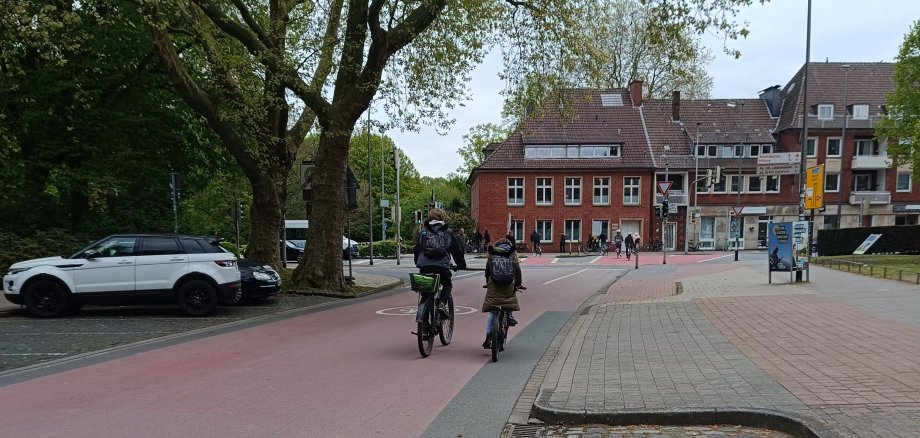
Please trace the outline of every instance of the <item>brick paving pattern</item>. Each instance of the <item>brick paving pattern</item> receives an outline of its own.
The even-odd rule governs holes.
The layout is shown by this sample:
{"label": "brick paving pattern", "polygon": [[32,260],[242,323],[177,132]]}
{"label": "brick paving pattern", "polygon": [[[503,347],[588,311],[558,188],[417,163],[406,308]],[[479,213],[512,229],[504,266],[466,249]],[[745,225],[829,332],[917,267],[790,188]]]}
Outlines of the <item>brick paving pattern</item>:
{"label": "brick paving pattern", "polygon": [[[916,437],[920,435],[920,288],[813,268],[811,284],[789,284],[774,276],[777,283],[767,284],[764,262],[698,264],[689,259],[682,265],[646,266],[630,272],[576,317],[542,379],[543,408],[577,411],[624,412],[699,409],[767,409],[820,424],[845,437],[887,436]],[[587,426],[570,436],[633,436],[589,430]],[[674,281],[680,281],[684,293],[675,296]]]}
{"label": "brick paving pattern", "polygon": [[636,438],[645,437],[668,438],[690,438],[694,437],[719,438],[743,437],[748,438],[789,438],[787,434],[766,429],[724,425],[704,426],[689,426],[685,427],[648,425],[624,426],[614,426],[594,424],[578,426],[514,426],[503,434],[502,438]]}

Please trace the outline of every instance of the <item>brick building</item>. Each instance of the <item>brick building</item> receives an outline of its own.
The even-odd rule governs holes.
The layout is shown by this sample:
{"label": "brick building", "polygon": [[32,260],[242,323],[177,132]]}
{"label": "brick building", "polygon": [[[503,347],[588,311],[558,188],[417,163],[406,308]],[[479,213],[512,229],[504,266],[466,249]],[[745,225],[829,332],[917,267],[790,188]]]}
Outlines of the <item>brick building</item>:
{"label": "brick building", "polygon": [[[566,242],[580,242],[589,234],[611,234],[617,229],[640,236],[644,242],[663,241],[668,248],[682,250],[688,239],[702,249],[733,249],[737,237],[741,250],[764,246],[767,222],[798,219],[799,175],[757,175],[757,156],[764,153],[801,151],[801,71],[782,89],[776,86],[763,90],[757,99],[682,100],[676,90],[671,99],[642,100],[642,81],[635,81],[626,89],[566,90],[563,97],[550,98],[539,113],[529,118],[503,142],[488,146],[484,163],[470,174],[472,215],[481,230],[488,229],[494,237],[510,228],[518,240],[525,240],[535,228],[549,247],[557,248],[563,232]],[[843,227],[858,225],[862,207],[865,225],[916,224],[920,192],[911,184],[909,168],[893,168],[885,156],[885,146],[873,140],[873,127],[884,109],[884,94],[892,87],[890,63],[850,64],[847,71],[838,63],[812,63],[809,84],[809,165],[824,163],[827,169],[827,207],[816,215],[816,229],[836,225],[837,201],[840,196]],[[654,206],[664,198],[656,193],[656,182],[670,180],[670,216],[665,223],[654,215]],[[840,143],[844,106],[847,114],[846,140]],[[707,184],[707,171],[721,170],[720,178]],[[732,206],[743,206],[740,220],[734,217]],[[844,83],[849,86],[844,104]]]}

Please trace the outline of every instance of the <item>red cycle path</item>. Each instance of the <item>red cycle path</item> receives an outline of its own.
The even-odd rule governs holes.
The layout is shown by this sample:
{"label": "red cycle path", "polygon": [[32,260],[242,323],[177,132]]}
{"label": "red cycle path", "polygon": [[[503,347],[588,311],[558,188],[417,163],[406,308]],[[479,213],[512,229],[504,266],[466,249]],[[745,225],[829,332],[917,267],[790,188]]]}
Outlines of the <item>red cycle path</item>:
{"label": "red cycle path", "polygon": [[[481,349],[485,316],[478,312],[484,292],[481,273],[456,280],[455,305],[476,308],[477,313],[458,315],[454,343],[444,348],[437,343],[431,358],[420,359],[413,334],[414,318],[408,315],[378,315],[376,310],[415,305],[415,294],[405,292],[255,327],[184,343],[0,388],[0,405],[5,406],[0,425],[3,437],[129,437],[382,436],[418,436],[482,366],[490,364],[488,351]],[[525,271],[525,284],[530,288],[521,298],[523,310],[515,315],[521,324],[512,332],[508,354],[514,354],[514,336],[543,311],[572,310],[619,272],[591,270],[544,285],[548,281],[580,270],[576,268]]]}

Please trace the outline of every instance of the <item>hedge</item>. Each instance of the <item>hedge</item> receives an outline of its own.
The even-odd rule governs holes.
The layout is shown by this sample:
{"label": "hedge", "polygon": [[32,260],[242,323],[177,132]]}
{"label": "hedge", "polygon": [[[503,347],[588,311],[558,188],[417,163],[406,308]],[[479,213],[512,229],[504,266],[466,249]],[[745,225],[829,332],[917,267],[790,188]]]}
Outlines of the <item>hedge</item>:
{"label": "hedge", "polygon": [[14,263],[31,259],[60,255],[67,257],[87,246],[93,240],[81,235],[76,235],[69,231],[61,229],[48,229],[25,235],[4,232],[0,233],[0,275],[5,274],[9,266]]}
{"label": "hedge", "polygon": [[920,254],[920,225],[914,226],[889,226],[854,228],[819,230],[818,235],[818,253],[823,256],[849,255],[871,234],[883,234],[866,253],[869,254]]}

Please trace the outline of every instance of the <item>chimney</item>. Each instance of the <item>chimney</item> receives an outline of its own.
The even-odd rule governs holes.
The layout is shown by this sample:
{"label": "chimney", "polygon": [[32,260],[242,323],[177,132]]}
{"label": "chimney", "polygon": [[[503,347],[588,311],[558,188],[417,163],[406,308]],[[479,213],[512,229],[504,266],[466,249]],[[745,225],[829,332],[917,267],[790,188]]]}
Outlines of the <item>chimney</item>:
{"label": "chimney", "polygon": [[680,121],[680,90],[676,90],[672,92],[672,121]]}
{"label": "chimney", "polygon": [[779,85],[775,85],[761,91],[758,97],[764,100],[772,117],[778,117],[781,107],[781,91]]}
{"label": "chimney", "polygon": [[643,85],[643,81],[639,79],[635,79],[628,84],[628,88],[630,95],[632,101],[633,107],[641,107],[643,102],[642,97]]}

